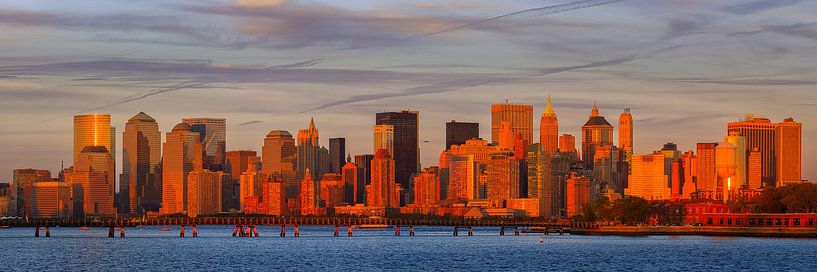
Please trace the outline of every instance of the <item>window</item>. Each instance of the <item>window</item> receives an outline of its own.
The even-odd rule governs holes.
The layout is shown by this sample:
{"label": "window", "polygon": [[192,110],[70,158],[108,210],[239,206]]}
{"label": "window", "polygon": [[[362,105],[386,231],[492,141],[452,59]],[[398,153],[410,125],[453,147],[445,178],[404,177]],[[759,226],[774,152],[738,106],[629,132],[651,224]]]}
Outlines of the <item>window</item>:
{"label": "window", "polygon": [[782,219],[778,218],[777,217],[776,224],[777,226],[782,225]]}
{"label": "window", "polygon": [[724,218],[720,218],[719,221],[720,225],[723,225],[724,223]]}
{"label": "window", "polygon": [[793,221],[794,226],[800,226],[800,220],[799,218],[795,218]]}
{"label": "window", "polygon": [[814,224],[814,220],[813,218],[809,218],[808,223],[809,226],[813,226]]}
{"label": "window", "polygon": [[767,219],[767,225],[769,225],[769,226],[773,225],[773,219],[769,218],[771,219]]}
{"label": "window", "polygon": [[755,219],[751,218],[749,220],[749,224],[750,226],[754,226],[755,224]]}
{"label": "window", "polygon": [[728,224],[728,225],[732,225],[732,218],[730,218],[727,220]]}
{"label": "window", "polygon": [[787,218],[785,219],[784,220],[784,225],[787,226],[789,225],[789,219]]}
{"label": "window", "polygon": [[713,223],[713,219],[711,218],[707,218],[707,223],[708,225],[712,225]]}

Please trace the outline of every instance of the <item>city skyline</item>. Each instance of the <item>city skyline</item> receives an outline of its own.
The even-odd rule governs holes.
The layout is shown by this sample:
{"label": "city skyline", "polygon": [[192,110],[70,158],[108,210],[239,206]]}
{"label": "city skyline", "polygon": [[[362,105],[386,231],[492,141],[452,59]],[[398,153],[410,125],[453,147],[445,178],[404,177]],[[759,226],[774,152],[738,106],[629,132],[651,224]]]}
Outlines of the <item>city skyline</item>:
{"label": "city skyline", "polygon": [[[295,133],[313,116],[325,136],[347,138],[346,150],[354,154],[370,149],[371,114],[394,108],[420,111],[420,160],[423,166],[434,165],[440,151],[445,143],[445,121],[480,122],[480,136],[490,140],[490,116],[484,113],[490,104],[504,102],[534,104],[534,118],[541,116],[548,95],[552,96],[561,132],[577,135],[595,96],[603,114],[614,125],[621,110],[631,107],[635,120],[635,153],[647,153],[673,141],[684,150],[694,149],[696,143],[722,139],[722,124],[740,119],[746,113],[755,113],[778,121],[790,116],[804,123],[803,139],[817,137],[813,112],[814,52],[811,13],[817,3],[806,1],[597,1],[605,4],[552,13],[546,9],[484,22],[488,18],[572,1],[428,1],[385,3],[378,1],[222,1],[191,1],[169,6],[154,2],[134,3],[123,1],[89,5],[91,1],[0,3],[0,31],[6,34],[0,43],[0,95],[0,113],[11,117],[1,121],[6,130],[1,135],[0,165],[7,169],[30,167],[55,171],[71,158],[72,115],[102,111],[112,115],[111,123],[121,133],[128,118],[143,110],[158,120],[161,132],[169,131],[180,119],[194,117],[227,118],[230,135],[226,150],[260,149],[263,135],[276,128]],[[817,171],[807,165],[817,159],[817,145],[803,141],[803,178],[817,180]],[[10,181],[12,172],[0,170],[0,181]],[[312,18],[316,24],[306,27],[299,18]],[[534,119],[532,131],[539,131],[539,121]],[[475,22],[480,23],[456,30],[452,28]],[[640,36],[626,35],[636,28]]]}

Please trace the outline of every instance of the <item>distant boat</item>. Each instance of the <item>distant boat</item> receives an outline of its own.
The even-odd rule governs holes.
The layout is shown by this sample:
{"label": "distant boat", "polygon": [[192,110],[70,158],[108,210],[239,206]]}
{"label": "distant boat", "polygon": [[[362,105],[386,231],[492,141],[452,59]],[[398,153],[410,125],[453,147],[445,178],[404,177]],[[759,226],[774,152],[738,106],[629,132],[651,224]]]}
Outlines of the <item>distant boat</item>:
{"label": "distant boat", "polygon": [[164,227],[162,228],[158,229],[161,231],[171,231],[171,228]]}
{"label": "distant boat", "polygon": [[364,224],[360,225],[356,225],[352,226],[353,229],[366,230],[377,230],[386,229],[390,228],[390,226],[386,224]]}
{"label": "distant boat", "polygon": [[87,231],[91,229],[87,227],[86,227],[80,227],[79,230],[83,231]]}
{"label": "distant boat", "polygon": [[10,226],[2,225],[4,226],[0,226],[0,229],[7,229],[12,227]]}

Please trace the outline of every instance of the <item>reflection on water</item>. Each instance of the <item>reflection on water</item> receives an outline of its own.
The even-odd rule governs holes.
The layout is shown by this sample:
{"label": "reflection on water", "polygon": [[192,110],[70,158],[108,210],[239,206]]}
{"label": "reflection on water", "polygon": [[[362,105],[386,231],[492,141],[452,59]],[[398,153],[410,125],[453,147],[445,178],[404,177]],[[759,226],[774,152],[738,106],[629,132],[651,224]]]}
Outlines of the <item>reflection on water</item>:
{"label": "reflection on water", "polygon": [[458,237],[454,237],[452,227],[416,227],[416,237],[409,237],[406,229],[400,237],[394,237],[394,229],[376,230],[355,230],[354,237],[346,237],[346,227],[341,228],[341,237],[333,237],[334,226],[300,226],[301,238],[292,237],[292,226],[288,227],[286,239],[279,237],[280,226],[258,226],[261,238],[231,238],[233,226],[198,226],[198,238],[192,238],[191,228],[186,228],[188,238],[179,238],[179,226],[166,226],[170,231],[162,231],[163,226],[146,226],[125,229],[127,238],[107,238],[108,228],[51,228],[52,238],[34,238],[34,228],[0,229],[0,256],[4,270],[48,270],[68,271],[83,270],[106,271],[166,270],[299,270],[430,270],[451,270],[470,271],[493,270],[563,271],[568,270],[592,271],[633,270],[695,271],[702,270],[776,270],[817,271],[814,260],[817,240],[797,239],[727,238],[678,236],[632,237],[612,236],[568,236],[531,234],[499,236],[499,228],[474,228],[474,237],[468,237],[462,228]]}

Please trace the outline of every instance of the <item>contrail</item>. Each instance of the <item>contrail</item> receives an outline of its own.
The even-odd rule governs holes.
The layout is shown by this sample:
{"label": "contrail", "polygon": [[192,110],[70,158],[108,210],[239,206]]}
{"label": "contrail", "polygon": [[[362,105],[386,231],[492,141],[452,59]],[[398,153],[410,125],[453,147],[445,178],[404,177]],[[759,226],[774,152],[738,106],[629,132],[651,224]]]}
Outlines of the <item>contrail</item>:
{"label": "contrail", "polygon": [[426,36],[431,36],[454,31],[497,20],[523,14],[536,12],[539,15],[546,15],[581,9],[620,2],[627,1],[625,0],[582,0],[572,2],[548,6],[528,9],[513,12],[477,21],[451,28],[450,28],[435,32],[427,33]]}

